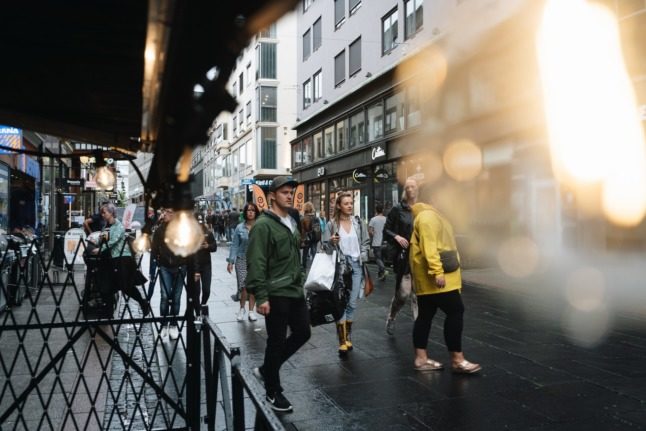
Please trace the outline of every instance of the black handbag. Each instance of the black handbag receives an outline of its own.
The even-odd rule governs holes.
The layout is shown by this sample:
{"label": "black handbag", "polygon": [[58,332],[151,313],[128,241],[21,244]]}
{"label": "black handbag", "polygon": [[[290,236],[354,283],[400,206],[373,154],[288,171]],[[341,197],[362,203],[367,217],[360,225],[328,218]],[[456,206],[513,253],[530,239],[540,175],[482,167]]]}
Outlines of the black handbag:
{"label": "black handbag", "polygon": [[447,250],[439,252],[440,257],[444,273],[451,273],[457,271],[460,267],[457,250]]}

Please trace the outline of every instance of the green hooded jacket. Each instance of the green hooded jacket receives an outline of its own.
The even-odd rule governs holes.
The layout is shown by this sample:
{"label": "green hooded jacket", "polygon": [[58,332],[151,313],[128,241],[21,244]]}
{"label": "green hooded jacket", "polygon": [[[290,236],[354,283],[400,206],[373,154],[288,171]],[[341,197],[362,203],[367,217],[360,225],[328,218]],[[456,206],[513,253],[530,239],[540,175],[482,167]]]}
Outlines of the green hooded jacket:
{"label": "green hooded jacket", "polygon": [[300,259],[300,234],[297,227],[293,234],[288,227],[282,223],[279,217],[270,212],[264,212],[258,219],[249,233],[249,241],[247,251],[247,268],[246,287],[248,292],[255,295],[257,306],[267,302],[269,296],[276,296],[296,298],[304,298],[303,283]]}

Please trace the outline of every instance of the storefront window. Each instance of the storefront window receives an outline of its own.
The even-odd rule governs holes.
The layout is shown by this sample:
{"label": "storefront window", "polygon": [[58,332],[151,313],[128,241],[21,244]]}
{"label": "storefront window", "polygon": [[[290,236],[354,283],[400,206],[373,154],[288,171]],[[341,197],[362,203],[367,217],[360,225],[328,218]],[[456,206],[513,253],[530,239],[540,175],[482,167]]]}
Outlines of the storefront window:
{"label": "storefront window", "polygon": [[365,142],[365,121],[364,112],[360,111],[352,116],[350,119],[350,139],[349,148],[354,148],[354,147],[363,145]]}
{"label": "storefront window", "polygon": [[348,120],[341,120],[336,125],[336,148],[338,153],[344,151],[347,147],[347,130]]}
{"label": "storefront window", "polygon": [[325,203],[327,198],[326,191],[326,184],[324,180],[320,182],[312,183],[307,185],[307,200],[312,203],[314,207],[316,212],[323,216],[326,216]]}
{"label": "storefront window", "polygon": [[421,124],[421,116],[419,100],[419,93],[417,85],[411,85],[408,89],[408,126],[411,127],[417,126]]}
{"label": "storefront window", "polygon": [[316,134],[315,133],[314,138],[315,160],[320,160],[324,158],[324,149],[323,144],[322,133],[320,132]]}
{"label": "storefront window", "polygon": [[368,125],[369,141],[371,142],[383,136],[383,103],[380,101],[368,107]]}
{"label": "storefront window", "polygon": [[385,132],[386,134],[403,130],[405,125],[404,122],[404,98],[402,92],[399,92],[387,98],[385,104]]}
{"label": "storefront window", "polygon": [[313,140],[311,136],[307,137],[303,140],[302,160],[302,164],[305,165],[310,164],[313,160],[314,153],[313,146]]}
{"label": "storefront window", "polygon": [[298,142],[292,146],[292,155],[293,165],[294,167],[298,167],[303,165],[302,146],[302,142]]}
{"label": "storefront window", "polygon": [[326,128],[324,132],[324,136],[325,156],[327,157],[331,157],[335,155],[334,138],[334,126],[329,126],[331,127]]}

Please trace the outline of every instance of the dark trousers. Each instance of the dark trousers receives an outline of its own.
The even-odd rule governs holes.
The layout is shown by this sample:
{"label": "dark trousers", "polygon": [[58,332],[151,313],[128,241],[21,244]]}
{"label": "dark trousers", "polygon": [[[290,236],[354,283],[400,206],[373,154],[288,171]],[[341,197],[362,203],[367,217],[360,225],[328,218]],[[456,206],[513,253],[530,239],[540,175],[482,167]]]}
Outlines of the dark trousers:
{"label": "dark trousers", "polygon": [[[287,360],[302,346],[309,340],[311,334],[308,311],[304,298],[293,298],[274,296],[269,296],[270,312],[265,318],[266,329],[268,336],[263,367],[263,373],[265,381],[265,388],[268,394],[282,391],[279,372],[282,365]],[[288,326],[291,334],[287,336]]]}
{"label": "dark trousers", "polygon": [[444,312],[446,316],[444,324],[444,337],[447,348],[450,352],[462,352],[462,347],[461,342],[463,326],[463,321],[464,305],[462,301],[460,290],[454,290],[444,293],[425,295],[418,295],[418,300],[419,314],[414,324],[413,335],[413,341],[415,349],[426,349],[431,328],[431,324],[434,316],[438,308]]}
{"label": "dark trousers", "polygon": [[378,269],[378,275],[381,276],[384,274],[385,270],[385,266],[383,261],[382,252],[382,247],[380,246],[372,246],[373,253]]}

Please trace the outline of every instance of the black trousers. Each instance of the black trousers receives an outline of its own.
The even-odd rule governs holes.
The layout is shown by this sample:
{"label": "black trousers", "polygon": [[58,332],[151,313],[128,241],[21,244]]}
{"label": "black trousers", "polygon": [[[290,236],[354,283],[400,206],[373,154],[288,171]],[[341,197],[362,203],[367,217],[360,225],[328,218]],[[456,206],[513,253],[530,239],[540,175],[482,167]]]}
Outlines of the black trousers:
{"label": "black trousers", "polygon": [[204,265],[204,267],[200,268],[201,273],[200,277],[201,291],[201,299],[200,304],[205,305],[210,297],[211,285],[212,272],[212,268],[210,264]]}
{"label": "black trousers", "polygon": [[427,347],[433,318],[436,313],[438,308],[446,314],[444,325],[444,337],[447,348],[450,352],[462,352],[461,338],[462,340],[464,306],[459,289],[444,293],[425,295],[418,295],[418,300],[419,314],[414,324],[413,335],[413,341],[415,349],[426,349]]}
{"label": "black trousers", "polygon": [[[304,298],[293,298],[274,296],[269,297],[270,312],[265,318],[266,329],[268,336],[263,367],[263,372],[265,383],[265,388],[268,394],[282,391],[279,372],[282,365],[287,360],[301,347],[308,341],[311,335],[309,317],[306,303]],[[287,327],[291,334],[287,337]]]}

